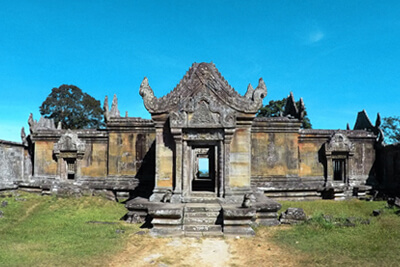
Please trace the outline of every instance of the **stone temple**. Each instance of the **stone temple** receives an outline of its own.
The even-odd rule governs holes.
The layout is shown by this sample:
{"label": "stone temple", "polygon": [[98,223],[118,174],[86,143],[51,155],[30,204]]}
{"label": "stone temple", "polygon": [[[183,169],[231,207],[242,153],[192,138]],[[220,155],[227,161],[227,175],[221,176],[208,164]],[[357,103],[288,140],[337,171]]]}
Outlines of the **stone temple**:
{"label": "stone temple", "polygon": [[115,95],[110,109],[107,97],[104,102],[106,129],[74,130],[56,128],[52,120],[43,118],[37,121],[29,117],[30,133],[27,137],[22,130],[22,144],[4,141],[0,143],[3,174],[0,183],[3,188],[19,187],[29,189],[38,189],[45,193],[109,191],[116,195],[129,193],[130,199],[126,204],[128,211],[125,220],[145,222],[153,227],[151,231],[156,234],[193,235],[199,234],[226,235],[232,234],[253,235],[252,225],[278,225],[277,212],[280,208],[279,199],[313,199],[324,198],[339,199],[364,196],[371,188],[388,184],[399,186],[400,169],[386,163],[387,157],[400,159],[400,148],[385,148],[378,114],[377,123],[373,126],[365,112],[359,112],[354,130],[317,130],[300,128],[304,113],[304,105],[302,99],[298,108],[292,93],[288,98],[284,112],[280,117],[258,118],[256,114],[267,94],[265,83],[261,78],[256,88],[249,85],[245,95],[240,95],[227,82],[212,63],[194,63],[176,87],[167,95],[157,98],[147,79],[141,83],[139,92],[146,108],[152,116],[150,120],[126,116],[121,118]]}

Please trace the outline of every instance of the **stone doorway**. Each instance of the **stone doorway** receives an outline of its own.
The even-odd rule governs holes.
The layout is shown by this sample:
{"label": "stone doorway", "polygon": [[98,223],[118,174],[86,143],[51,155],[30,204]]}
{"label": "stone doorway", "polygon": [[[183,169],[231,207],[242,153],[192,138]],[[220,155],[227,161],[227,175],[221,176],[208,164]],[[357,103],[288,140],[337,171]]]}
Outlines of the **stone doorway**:
{"label": "stone doorway", "polygon": [[216,146],[192,146],[192,161],[193,171],[191,179],[191,192],[193,193],[200,192],[213,193],[213,195],[216,195],[218,190],[217,177],[217,168],[218,164],[217,159],[218,159]]}

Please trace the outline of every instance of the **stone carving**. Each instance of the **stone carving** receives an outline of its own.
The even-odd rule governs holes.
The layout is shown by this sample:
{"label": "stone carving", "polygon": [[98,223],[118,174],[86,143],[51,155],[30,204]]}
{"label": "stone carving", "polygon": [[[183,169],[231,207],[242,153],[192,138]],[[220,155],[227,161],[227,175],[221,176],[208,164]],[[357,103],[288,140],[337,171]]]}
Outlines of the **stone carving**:
{"label": "stone carving", "polygon": [[201,101],[198,105],[198,107],[196,111],[195,111],[191,120],[190,121],[191,124],[203,124],[201,125],[210,124],[215,124],[216,122],[215,117],[214,119],[213,115],[209,109],[207,102],[203,101]]}
{"label": "stone carving", "polygon": [[186,127],[187,125],[187,116],[186,112],[182,111],[183,112],[171,112],[169,117],[170,119],[170,126],[173,127]]}
{"label": "stone carving", "polygon": [[[229,107],[224,105],[217,98],[210,95],[203,91],[198,93],[194,96],[189,98],[187,103],[182,106],[181,110],[176,112],[174,111],[170,112],[170,127],[186,127],[203,128],[212,127],[210,128],[219,127],[234,127],[236,122],[236,112]],[[189,116],[190,120],[188,121]]]}
{"label": "stone carving", "polygon": [[24,127],[22,127],[21,132],[21,139],[22,143],[24,146],[28,146],[28,142],[26,138],[26,135]]}
{"label": "stone carving", "polygon": [[354,145],[343,132],[336,132],[331,136],[330,140],[327,144],[326,142],[325,150],[328,152],[354,152]]}
{"label": "stone carving", "polygon": [[81,141],[78,137],[76,133],[71,131],[72,130],[68,130],[66,133],[61,136],[58,142],[54,144],[54,152],[55,154],[59,154],[61,152],[75,152],[79,154],[83,154],[85,151],[85,146],[86,146],[85,142]]}
{"label": "stone carving", "polygon": [[187,131],[183,134],[183,138],[186,140],[223,140],[223,133],[220,131],[207,132],[191,131]]}
{"label": "stone carving", "polygon": [[172,202],[171,201],[172,196],[172,192],[171,190],[167,190],[162,199],[161,202],[166,203]]}
{"label": "stone carving", "polygon": [[284,107],[284,112],[283,116],[286,116],[295,118],[299,118],[299,111],[296,105],[296,103],[294,99],[293,93],[291,91],[290,94],[287,99],[286,102],[285,109]]}
{"label": "stone carving", "polygon": [[108,97],[106,94],[103,105],[104,117],[105,122],[107,122],[109,119],[109,110]]}
{"label": "stone carving", "polygon": [[237,111],[247,113],[256,113],[262,104],[262,100],[267,94],[267,90],[264,81],[260,78],[257,88],[253,89],[250,85],[245,96],[240,95],[232,88],[217,70],[214,64],[210,63],[194,63],[175,89],[165,96],[158,98],[154,96],[154,93],[148,82],[147,77],[142,81],[139,92],[143,99],[146,109],[151,113],[165,113],[179,110],[185,103],[189,103],[193,102],[190,98],[198,92],[204,90],[210,95],[209,90],[225,105]]}
{"label": "stone carving", "polygon": [[252,193],[248,193],[244,195],[244,198],[241,206],[244,208],[248,208],[252,207],[253,203],[257,202],[256,201],[256,198],[254,194]]}
{"label": "stone carving", "polygon": [[43,115],[37,123],[37,121],[33,119],[33,115],[31,112],[28,120],[28,124],[30,128],[30,132],[32,133],[38,130],[54,130],[56,129],[54,121],[54,119],[52,119],[44,118]]}
{"label": "stone carving", "polygon": [[118,100],[116,94],[114,94],[114,95],[111,107],[111,111],[109,113],[109,117],[120,117],[120,113],[118,107]]}

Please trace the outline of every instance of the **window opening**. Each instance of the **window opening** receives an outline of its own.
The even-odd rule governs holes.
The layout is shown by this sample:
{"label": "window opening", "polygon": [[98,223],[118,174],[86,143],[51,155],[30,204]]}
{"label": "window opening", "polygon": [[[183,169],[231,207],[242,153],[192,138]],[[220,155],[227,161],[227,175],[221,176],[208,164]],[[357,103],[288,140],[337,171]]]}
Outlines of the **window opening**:
{"label": "window opening", "polygon": [[75,160],[73,159],[68,159],[66,160],[67,164],[67,178],[70,179],[75,179]]}
{"label": "window opening", "polygon": [[333,177],[335,181],[345,181],[345,160],[343,159],[336,159],[334,160],[333,161]]}

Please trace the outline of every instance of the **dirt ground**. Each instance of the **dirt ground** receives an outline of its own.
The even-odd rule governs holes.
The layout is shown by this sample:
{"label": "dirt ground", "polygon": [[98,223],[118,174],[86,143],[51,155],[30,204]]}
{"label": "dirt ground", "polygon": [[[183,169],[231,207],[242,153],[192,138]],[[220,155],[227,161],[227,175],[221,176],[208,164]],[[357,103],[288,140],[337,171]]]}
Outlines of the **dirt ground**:
{"label": "dirt ground", "polygon": [[233,237],[231,238],[189,238],[185,237],[163,238],[156,238],[152,237],[147,234],[141,235],[135,234],[131,236],[125,251],[114,257],[109,264],[109,266],[155,266],[159,267],[180,266],[212,267],[231,266],[298,266],[300,259],[304,256],[290,252],[268,240],[277,227],[258,230],[256,237],[246,238]]}

